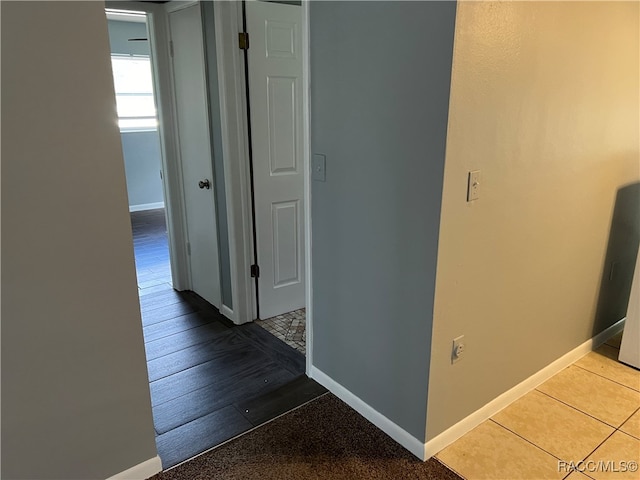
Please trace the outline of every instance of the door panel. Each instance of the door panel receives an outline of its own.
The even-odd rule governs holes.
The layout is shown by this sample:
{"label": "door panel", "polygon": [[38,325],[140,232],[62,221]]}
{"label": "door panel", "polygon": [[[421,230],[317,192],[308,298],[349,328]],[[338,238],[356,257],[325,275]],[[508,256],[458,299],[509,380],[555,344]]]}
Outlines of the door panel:
{"label": "door panel", "polygon": [[297,160],[296,142],[291,140],[296,138],[296,78],[286,77],[267,77],[268,101],[267,109],[269,113],[269,117],[267,126],[269,135],[269,161],[271,168],[271,175],[284,174],[295,174],[299,173],[297,168],[298,164]]}
{"label": "door panel", "polygon": [[[182,171],[185,202],[187,235],[190,248],[189,260],[190,264],[192,290],[216,307],[220,307],[220,281],[212,154],[210,145],[207,95],[205,83],[204,54],[200,6],[197,4],[168,13],[170,34],[173,47],[172,61],[177,123],[177,134]],[[208,181],[210,188],[200,188],[199,183]]]}
{"label": "door panel", "polygon": [[299,266],[298,233],[299,228],[298,221],[300,214],[297,201],[274,203],[272,206],[272,215],[274,254],[274,277],[273,282],[274,286],[279,287],[295,284],[299,282]]}
{"label": "door panel", "polygon": [[256,225],[256,239],[260,277],[258,281],[259,317],[266,318],[305,307],[304,266],[304,183],[302,159],[302,47],[301,39],[302,11],[301,6],[252,1],[246,3],[247,29],[250,41],[248,52],[248,69],[251,121]]}

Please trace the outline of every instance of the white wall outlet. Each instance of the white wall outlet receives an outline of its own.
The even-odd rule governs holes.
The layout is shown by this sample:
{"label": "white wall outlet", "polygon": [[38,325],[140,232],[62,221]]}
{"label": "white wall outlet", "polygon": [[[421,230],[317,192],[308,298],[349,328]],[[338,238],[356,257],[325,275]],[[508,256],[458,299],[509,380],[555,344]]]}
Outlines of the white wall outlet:
{"label": "white wall outlet", "polygon": [[454,338],[453,341],[451,356],[451,360],[452,364],[460,360],[465,351],[466,347],[464,340],[464,335]]}
{"label": "white wall outlet", "polygon": [[476,171],[470,171],[468,175],[468,184],[467,201],[470,202],[479,198],[480,190],[480,170]]}

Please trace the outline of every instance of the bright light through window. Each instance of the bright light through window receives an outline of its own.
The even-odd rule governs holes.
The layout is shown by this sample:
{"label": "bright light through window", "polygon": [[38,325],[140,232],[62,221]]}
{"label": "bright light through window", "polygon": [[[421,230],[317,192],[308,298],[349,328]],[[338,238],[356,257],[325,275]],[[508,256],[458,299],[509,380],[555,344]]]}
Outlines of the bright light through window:
{"label": "bright light through window", "polygon": [[117,110],[119,119],[120,130],[145,130],[157,128],[157,115],[155,107],[150,59],[142,56],[122,56],[112,55],[112,65],[116,95]]}

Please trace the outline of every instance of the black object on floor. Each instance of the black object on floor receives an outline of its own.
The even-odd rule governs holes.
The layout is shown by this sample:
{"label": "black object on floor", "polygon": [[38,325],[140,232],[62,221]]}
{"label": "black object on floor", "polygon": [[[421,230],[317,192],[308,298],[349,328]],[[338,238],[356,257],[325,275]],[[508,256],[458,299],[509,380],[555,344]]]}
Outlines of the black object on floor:
{"label": "black object on floor", "polygon": [[164,469],[177,464],[306,402],[326,392],[324,388],[305,376],[305,357],[297,351],[253,323],[237,326],[221,315],[218,310],[193,292],[178,292],[172,289],[163,210],[132,213],[132,220],[141,308],[157,446]]}

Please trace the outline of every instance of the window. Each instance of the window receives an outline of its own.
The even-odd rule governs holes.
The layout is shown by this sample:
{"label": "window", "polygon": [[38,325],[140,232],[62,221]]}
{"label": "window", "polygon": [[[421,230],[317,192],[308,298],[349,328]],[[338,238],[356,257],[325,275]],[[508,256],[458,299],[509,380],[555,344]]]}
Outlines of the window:
{"label": "window", "polygon": [[154,98],[151,66],[149,56],[138,56],[112,55],[112,67],[114,78],[119,125],[121,130],[155,130],[158,124]]}

